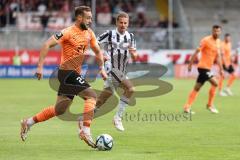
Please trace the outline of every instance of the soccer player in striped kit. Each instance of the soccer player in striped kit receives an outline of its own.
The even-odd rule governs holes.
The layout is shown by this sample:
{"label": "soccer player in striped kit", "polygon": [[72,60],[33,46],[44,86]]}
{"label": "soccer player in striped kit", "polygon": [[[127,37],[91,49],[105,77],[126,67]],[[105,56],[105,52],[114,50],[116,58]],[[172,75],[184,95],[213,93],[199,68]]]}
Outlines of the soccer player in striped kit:
{"label": "soccer player in striped kit", "polygon": [[126,75],[126,69],[130,56],[135,61],[137,56],[136,49],[136,45],[133,33],[130,33],[127,31],[129,23],[129,18],[128,13],[122,12],[117,15],[116,20],[116,29],[106,31],[98,37],[98,43],[102,46],[104,46],[104,53],[106,61],[105,62],[105,69],[108,75],[108,79],[104,82],[104,89],[101,93],[99,97],[97,98],[96,111],[100,109],[100,108],[107,100],[113,93],[117,87],[121,87],[124,91],[123,95],[120,98],[116,113],[113,119],[113,122],[116,128],[120,131],[125,131],[122,123],[122,119],[125,109],[129,102],[130,97],[133,95],[134,89],[133,85]]}

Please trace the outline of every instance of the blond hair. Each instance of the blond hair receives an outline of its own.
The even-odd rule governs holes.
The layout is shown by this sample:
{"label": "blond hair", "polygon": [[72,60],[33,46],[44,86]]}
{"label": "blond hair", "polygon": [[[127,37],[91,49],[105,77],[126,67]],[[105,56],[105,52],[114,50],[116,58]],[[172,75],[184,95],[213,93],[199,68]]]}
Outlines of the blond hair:
{"label": "blond hair", "polygon": [[116,20],[117,21],[121,18],[128,18],[129,20],[129,15],[125,12],[121,12],[117,15]]}

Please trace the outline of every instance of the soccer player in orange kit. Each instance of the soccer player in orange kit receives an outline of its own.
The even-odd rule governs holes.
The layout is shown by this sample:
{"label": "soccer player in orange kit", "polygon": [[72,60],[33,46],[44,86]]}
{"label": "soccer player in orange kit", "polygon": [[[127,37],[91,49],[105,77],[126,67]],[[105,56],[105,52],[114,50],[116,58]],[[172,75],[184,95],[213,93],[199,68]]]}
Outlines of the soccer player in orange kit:
{"label": "soccer player in orange kit", "polygon": [[184,106],[184,112],[187,113],[195,113],[191,111],[191,107],[198,94],[199,91],[206,81],[210,82],[211,86],[211,87],[209,91],[209,96],[207,105],[207,109],[213,113],[218,113],[218,111],[215,107],[213,103],[215,96],[216,89],[218,85],[218,83],[215,76],[211,73],[211,69],[216,59],[220,69],[220,75],[223,76],[223,72],[221,54],[221,42],[219,38],[221,33],[221,26],[215,24],[212,28],[212,35],[207,36],[202,39],[200,43],[200,45],[192,56],[190,60],[190,62],[188,66],[188,71],[191,71],[193,62],[197,57],[198,54],[201,50],[201,57],[198,64],[198,70],[199,74],[195,85],[189,96],[185,105]]}
{"label": "soccer player in orange kit", "polygon": [[75,24],[69,27],[64,29],[60,32],[55,34],[46,41],[41,49],[40,54],[39,62],[38,62],[36,75],[39,80],[42,78],[42,73],[44,61],[49,49],[50,48],[58,44],[60,44],[62,48],[61,57],[61,61],[58,72],[58,79],[60,83],[58,93],[56,104],[43,109],[43,110],[34,116],[27,119],[23,119],[21,122],[21,139],[25,141],[29,130],[34,124],[45,121],[53,117],[61,115],[69,108],[72,102],[75,95],[77,95],[84,99],[84,112],[83,116],[79,122],[79,137],[83,140],[90,146],[94,148],[96,147],[95,143],[91,137],[90,126],[94,114],[94,110],[96,103],[96,99],[97,97],[95,92],[85,80],[81,75],[81,68],[85,55],[86,50],[89,44],[91,48],[94,52],[96,56],[99,67],[99,72],[104,80],[108,77],[104,69],[103,64],[103,56],[101,52],[94,33],[89,27],[92,20],[91,8],[86,6],[80,6],[75,9]]}
{"label": "soccer player in orange kit", "polygon": [[231,43],[231,38],[230,34],[226,33],[224,37],[224,41],[223,41],[221,46],[223,55],[222,53],[223,68],[228,74],[229,72],[229,80],[228,80],[226,88],[223,91],[223,83],[224,77],[222,76],[220,77],[219,82],[219,95],[222,96],[228,96],[228,95],[232,96],[233,94],[230,88],[231,87],[233,83],[236,78],[236,77],[234,73],[234,68],[232,64],[231,57],[232,44]]}

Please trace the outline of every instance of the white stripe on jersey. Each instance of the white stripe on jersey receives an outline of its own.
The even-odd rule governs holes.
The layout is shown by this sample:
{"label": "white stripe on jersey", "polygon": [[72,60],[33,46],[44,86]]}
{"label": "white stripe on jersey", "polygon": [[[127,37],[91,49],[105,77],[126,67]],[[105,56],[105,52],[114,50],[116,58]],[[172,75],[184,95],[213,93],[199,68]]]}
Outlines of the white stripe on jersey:
{"label": "white stripe on jersey", "polygon": [[130,46],[131,48],[136,49],[136,44],[135,39],[133,33],[130,33],[127,31],[126,30],[124,34],[120,34],[116,29],[114,30],[108,30],[106,31],[97,38],[100,45],[102,45],[105,52],[105,56],[107,56],[109,60],[105,63],[110,65],[110,68],[114,68],[117,69],[122,72],[126,72],[126,67],[130,56],[129,51]]}

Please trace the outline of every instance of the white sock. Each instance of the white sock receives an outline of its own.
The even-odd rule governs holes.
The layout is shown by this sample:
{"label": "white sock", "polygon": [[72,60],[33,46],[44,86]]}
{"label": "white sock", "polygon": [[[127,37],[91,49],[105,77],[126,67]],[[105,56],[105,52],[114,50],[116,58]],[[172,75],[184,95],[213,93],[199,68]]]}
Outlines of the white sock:
{"label": "white sock", "polygon": [[90,135],[91,131],[90,133],[90,127],[84,126],[83,127],[83,132],[86,134]]}
{"label": "white sock", "polygon": [[36,123],[33,119],[33,117],[29,118],[27,120],[27,125],[30,127]]}
{"label": "white sock", "polygon": [[122,118],[123,116],[123,114],[127,105],[128,105],[129,99],[127,97],[123,96],[120,98],[120,100],[118,106],[118,108],[115,116],[119,118]]}

